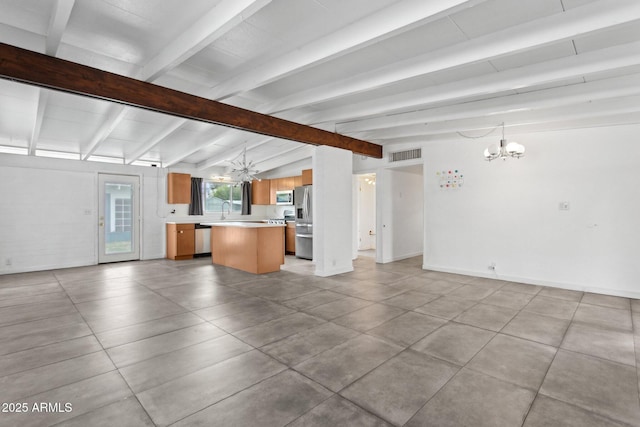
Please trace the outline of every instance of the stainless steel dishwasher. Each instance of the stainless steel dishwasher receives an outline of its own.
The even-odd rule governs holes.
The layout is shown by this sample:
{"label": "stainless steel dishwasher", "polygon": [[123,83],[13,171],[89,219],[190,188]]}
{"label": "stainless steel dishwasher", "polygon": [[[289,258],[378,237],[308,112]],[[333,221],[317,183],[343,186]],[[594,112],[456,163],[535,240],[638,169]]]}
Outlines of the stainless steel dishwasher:
{"label": "stainless steel dishwasher", "polygon": [[210,242],[211,226],[209,225],[195,224],[195,255],[210,254],[211,252],[211,240]]}

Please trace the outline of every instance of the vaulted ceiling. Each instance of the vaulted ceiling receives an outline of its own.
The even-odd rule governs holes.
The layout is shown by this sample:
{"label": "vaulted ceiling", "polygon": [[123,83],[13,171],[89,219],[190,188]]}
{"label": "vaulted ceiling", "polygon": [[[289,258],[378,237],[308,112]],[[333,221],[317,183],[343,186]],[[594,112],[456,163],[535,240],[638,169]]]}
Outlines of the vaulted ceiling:
{"label": "vaulted ceiling", "polygon": [[[387,146],[402,143],[419,143],[486,134],[503,121],[509,134],[640,122],[640,0],[257,0],[0,0],[0,42],[233,105]],[[311,147],[302,144],[0,79],[0,151],[131,164],[158,164],[164,167],[191,166],[204,172],[221,171],[247,147],[247,156],[264,172],[311,156]]]}

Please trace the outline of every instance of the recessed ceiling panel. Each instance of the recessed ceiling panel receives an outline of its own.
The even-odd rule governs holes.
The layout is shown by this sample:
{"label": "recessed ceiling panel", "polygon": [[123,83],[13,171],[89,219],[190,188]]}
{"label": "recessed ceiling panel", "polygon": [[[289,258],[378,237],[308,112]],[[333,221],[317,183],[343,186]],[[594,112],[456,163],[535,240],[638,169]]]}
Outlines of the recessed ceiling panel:
{"label": "recessed ceiling panel", "polygon": [[492,74],[496,72],[495,68],[488,62],[478,62],[447,69],[429,74],[429,77],[438,84],[443,84],[465,79],[483,75]]}
{"label": "recessed ceiling panel", "polygon": [[606,48],[621,44],[636,42],[640,40],[640,20],[624,24],[615,26],[607,29],[575,38],[574,43],[579,54],[587,52]]}
{"label": "recessed ceiling panel", "polygon": [[132,63],[105,55],[100,54],[89,50],[69,45],[63,44],[59,47],[56,57],[113,73],[130,77],[136,76],[141,67]]}
{"label": "recessed ceiling panel", "polygon": [[452,15],[451,18],[467,37],[472,38],[481,36],[502,30],[532,20],[562,12],[562,3],[558,0],[488,0],[477,5],[471,8],[465,9]]}
{"label": "recessed ceiling panel", "polygon": [[455,24],[449,18],[444,18],[436,21],[427,23],[409,31],[401,33],[393,37],[377,43],[377,46],[389,52],[398,60],[410,59],[410,58],[460,43],[466,40],[465,36]]}
{"label": "recessed ceiling panel", "polygon": [[317,34],[327,30],[326,26],[332,27],[333,15],[319,3],[313,0],[279,0],[273,1],[262,9],[259,13],[248,18],[246,21],[254,27],[278,37],[291,40],[292,42],[305,43]]}
{"label": "recessed ceiling panel", "polygon": [[565,40],[554,44],[537,47],[520,52],[495,58],[490,61],[493,66],[499,71],[530,65],[538,63],[575,55],[575,51],[573,44],[570,40]]}
{"label": "recessed ceiling panel", "polygon": [[40,35],[46,35],[48,30],[51,12],[55,2],[51,1],[35,0],[2,0],[0,7],[2,11],[0,14],[0,23],[22,29]]}
{"label": "recessed ceiling panel", "polygon": [[139,64],[148,61],[179,34],[187,29],[201,16],[216,5],[218,1],[190,0],[187,8],[183,2],[173,1],[117,1],[96,0],[92,1],[76,1],[69,22],[61,42],[124,61]]}
{"label": "recessed ceiling panel", "polygon": [[246,22],[242,22],[212,44],[214,48],[242,58],[247,61],[266,52],[277,49],[279,45],[283,45],[284,41],[268,31],[254,26]]}
{"label": "recessed ceiling panel", "polygon": [[256,89],[255,91],[265,97],[276,99],[302,91],[312,87],[324,85],[377,68],[392,64],[397,61],[390,52],[374,45],[357,51],[349,55],[343,56],[297,73]]}

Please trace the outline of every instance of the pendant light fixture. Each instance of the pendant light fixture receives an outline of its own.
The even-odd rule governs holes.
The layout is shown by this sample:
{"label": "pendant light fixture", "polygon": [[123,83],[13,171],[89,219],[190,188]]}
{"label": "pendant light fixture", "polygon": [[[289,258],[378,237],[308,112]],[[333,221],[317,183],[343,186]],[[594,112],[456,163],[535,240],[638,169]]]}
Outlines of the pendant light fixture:
{"label": "pendant light fixture", "polygon": [[233,167],[231,170],[232,173],[237,174],[238,181],[243,182],[250,182],[254,180],[260,180],[254,176],[259,172],[257,169],[253,169],[255,165],[253,161],[247,163],[246,156],[246,147],[244,147],[242,155],[242,160],[235,160],[230,163]]}
{"label": "pendant light fixture", "polygon": [[504,121],[502,124],[502,138],[498,144],[492,144],[484,150],[484,154],[485,160],[490,161],[500,158],[504,160],[508,157],[519,158],[524,156],[525,152],[525,148],[523,145],[516,142],[507,142],[504,135]]}

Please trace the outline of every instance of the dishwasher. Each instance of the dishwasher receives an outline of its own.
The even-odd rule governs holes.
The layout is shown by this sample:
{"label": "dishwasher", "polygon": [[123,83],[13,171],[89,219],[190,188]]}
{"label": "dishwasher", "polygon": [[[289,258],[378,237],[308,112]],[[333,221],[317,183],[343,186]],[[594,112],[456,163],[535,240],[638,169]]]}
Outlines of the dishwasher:
{"label": "dishwasher", "polygon": [[194,252],[195,256],[202,255],[211,254],[211,241],[210,237],[211,233],[211,226],[209,225],[195,224],[195,250]]}

